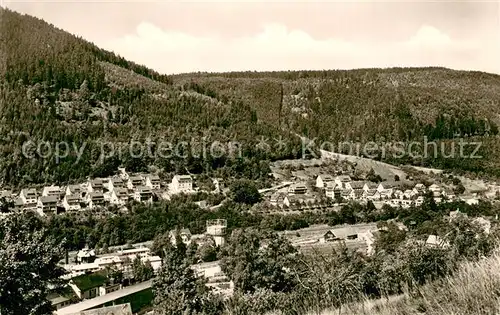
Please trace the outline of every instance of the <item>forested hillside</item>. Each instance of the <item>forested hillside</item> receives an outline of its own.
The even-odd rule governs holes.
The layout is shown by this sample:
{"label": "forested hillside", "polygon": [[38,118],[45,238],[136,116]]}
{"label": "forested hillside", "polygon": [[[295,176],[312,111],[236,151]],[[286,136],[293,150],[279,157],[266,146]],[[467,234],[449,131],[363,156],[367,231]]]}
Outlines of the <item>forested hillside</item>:
{"label": "forested hillside", "polygon": [[[267,176],[269,160],[301,156],[300,135],[334,142],[347,139],[365,141],[377,139],[404,140],[420,139],[424,135],[432,139],[448,141],[456,137],[470,136],[489,142],[481,150],[488,159],[470,161],[433,159],[421,160],[404,159],[390,162],[399,163],[412,163],[494,174],[498,168],[496,147],[500,109],[500,76],[476,72],[462,72],[439,68],[405,69],[366,69],[347,71],[313,71],[291,72],[163,75],[122,58],[36,18],[0,8],[0,157],[0,181],[13,185],[50,182],[67,182],[87,176],[107,176],[121,164],[137,172],[153,165],[167,172],[215,172],[227,176],[235,175],[257,179]],[[126,149],[119,155],[101,159],[101,148],[104,143],[125,143],[133,140],[158,142],[164,140],[175,144],[181,141],[200,142],[203,136],[209,144],[213,139],[221,142],[236,141],[244,145],[242,159],[228,157],[186,158],[132,158]],[[47,140],[53,147],[64,140],[79,149],[85,146],[79,161],[76,150],[71,150],[71,156],[62,159],[27,157],[22,153],[23,144],[29,140],[36,144]],[[260,150],[256,146],[261,138],[275,139],[284,138],[288,145]]]}
{"label": "forested hillside", "polygon": [[[112,53],[100,49],[88,42],[56,28],[36,18],[1,9],[0,50],[3,62],[0,90],[1,101],[0,108],[0,178],[4,183],[17,184],[23,183],[64,182],[81,178],[88,175],[105,176],[122,164],[135,171],[140,171],[153,164],[166,171],[193,172],[223,168],[230,174],[251,177],[267,176],[268,168],[259,161],[270,158],[293,157],[300,149],[297,144],[294,153],[288,148],[262,156],[253,152],[258,136],[276,137],[280,134],[291,137],[270,124],[262,123],[256,124],[255,110],[235,98],[221,97],[201,91],[195,85],[173,86],[171,78],[130,62]],[[221,142],[236,141],[246,145],[243,150],[243,159],[218,158],[202,160],[194,158],[131,158],[126,144],[121,153],[100,161],[102,143],[126,143],[132,140],[144,141],[148,137],[153,144],[165,140],[177,145],[181,140],[202,142],[202,137],[206,137],[206,143],[216,139]],[[80,149],[85,144],[83,155],[78,161],[76,152],[59,161],[54,158],[26,158],[22,153],[22,146],[28,139],[37,145],[41,141],[50,141],[53,149],[57,143],[64,141]]]}

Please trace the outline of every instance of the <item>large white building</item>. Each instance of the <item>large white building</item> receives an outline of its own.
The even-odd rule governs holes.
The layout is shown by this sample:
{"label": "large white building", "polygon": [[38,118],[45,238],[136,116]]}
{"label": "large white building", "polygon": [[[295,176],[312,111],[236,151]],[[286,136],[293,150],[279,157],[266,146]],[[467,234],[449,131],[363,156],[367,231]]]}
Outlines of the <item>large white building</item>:
{"label": "large white building", "polygon": [[172,187],[173,193],[189,193],[193,191],[193,180],[191,176],[189,175],[175,175],[173,179],[172,180]]}

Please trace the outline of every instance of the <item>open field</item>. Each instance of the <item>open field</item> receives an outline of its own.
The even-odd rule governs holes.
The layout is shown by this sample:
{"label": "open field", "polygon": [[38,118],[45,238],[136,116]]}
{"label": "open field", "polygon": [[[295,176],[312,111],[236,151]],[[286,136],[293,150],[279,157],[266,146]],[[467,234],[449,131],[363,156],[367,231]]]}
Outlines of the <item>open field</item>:
{"label": "open field", "polygon": [[349,155],[332,152],[321,150],[321,156],[323,160],[333,159],[338,160],[345,160],[355,164],[357,170],[364,172],[369,172],[372,168],[376,174],[380,175],[383,179],[388,180],[393,180],[395,175],[398,175],[401,180],[406,179],[406,173],[398,167],[393,165],[382,162],[376,161],[372,159],[361,157],[353,155]]}
{"label": "open field", "polygon": [[[341,242],[332,242],[322,243],[320,240],[327,231],[331,230],[335,233],[336,231],[344,233],[349,230],[349,234],[359,233],[375,229],[377,224],[371,223],[369,224],[345,225],[330,226],[326,225],[314,225],[307,228],[296,230],[298,231],[285,231],[280,233],[288,238],[292,244],[298,248],[301,252],[314,254],[315,253],[331,253],[333,249],[337,248],[343,243]],[[347,248],[353,250],[365,250],[367,245],[364,241],[357,239],[353,240],[345,240],[343,241]]]}

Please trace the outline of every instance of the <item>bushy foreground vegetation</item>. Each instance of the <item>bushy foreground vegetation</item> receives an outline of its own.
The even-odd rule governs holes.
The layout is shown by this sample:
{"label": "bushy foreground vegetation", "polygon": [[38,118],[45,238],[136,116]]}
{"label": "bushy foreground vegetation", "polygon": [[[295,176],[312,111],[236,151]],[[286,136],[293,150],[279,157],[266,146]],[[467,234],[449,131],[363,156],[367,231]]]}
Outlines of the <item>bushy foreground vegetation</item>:
{"label": "bushy foreground vegetation", "polygon": [[[486,234],[477,225],[466,219],[458,219],[447,224],[446,231],[455,231],[447,239],[450,243],[449,247],[430,247],[421,242],[411,233],[400,232],[405,236],[397,240],[389,237],[379,239],[376,245],[376,253],[372,256],[367,256],[361,253],[348,251],[344,246],[330,252],[304,256],[285,239],[272,233],[268,234],[252,229],[242,230],[232,235],[227,246],[223,247],[219,255],[223,269],[235,285],[235,294],[227,300],[206,291],[200,291],[199,295],[195,294],[195,282],[201,287],[202,283],[195,279],[187,269],[184,274],[176,274],[174,265],[166,265],[156,282],[157,309],[160,314],[169,314],[164,310],[173,308],[186,314],[264,314],[268,312],[283,314],[306,314],[312,311],[318,313],[328,308],[342,308],[354,302],[403,294],[419,295],[424,285],[437,281],[455,273],[462,261],[477,261],[491,253],[498,244],[498,233]],[[179,247],[175,248],[170,247],[167,251],[171,255],[179,255]],[[187,296],[182,294],[184,289],[191,299],[180,300],[171,296]],[[394,233],[397,228],[393,226],[386,231],[387,235]],[[201,303],[194,306],[192,300]],[[178,260],[176,265],[183,266]]]}
{"label": "bushy foreground vegetation", "polygon": [[472,314],[476,315],[497,314],[500,310],[498,302],[500,295],[498,289],[500,282],[498,271],[500,267],[500,256],[497,249],[492,256],[478,261],[463,263],[454,274],[428,284],[411,293],[406,292],[395,299],[389,300],[384,299],[376,301],[367,301],[347,306],[343,311],[335,310],[320,312],[324,315],[342,314],[349,315],[404,315],[423,314],[442,315],[457,314],[464,315]]}

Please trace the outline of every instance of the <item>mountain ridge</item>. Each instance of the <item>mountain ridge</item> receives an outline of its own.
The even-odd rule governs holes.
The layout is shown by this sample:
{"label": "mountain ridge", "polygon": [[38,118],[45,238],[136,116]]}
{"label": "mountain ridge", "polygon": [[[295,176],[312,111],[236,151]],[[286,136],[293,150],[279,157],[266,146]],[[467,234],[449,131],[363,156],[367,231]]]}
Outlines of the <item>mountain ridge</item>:
{"label": "mountain ridge", "polygon": [[[266,161],[302,157],[303,146],[296,134],[320,141],[358,141],[362,143],[375,140],[396,141],[420,141],[424,136],[437,141],[450,142],[458,136],[480,139],[488,143],[485,153],[488,157],[480,161],[406,158],[388,162],[444,167],[451,170],[489,173],[497,175],[497,136],[500,119],[500,75],[474,71],[458,71],[440,67],[433,67],[308,71],[204,73],[165,75],[101,49],[92,43],[55,27],[40,19],[1,8],[0,37],[3,69],[0,84],[0,122],[0,152],[3,158],[0,164],[0,180],[9,184],[55,182],[66,182],[90,175],[106,176],[119,165],[125,165],[135,170],[143,170],[151,166],[166,173],[190,171],[248,177],[263,180],[269,170]],[[129,155],[100,159],[99,151],[103,142],[119,143],[134,140],[144,141],[151,136],[154,140],[167,139],[174,142],[186,141],[204,136],[209,141],[237,141],[244,144],[242,159],[208,157],[203,160],[190,155],[189,159],[146,157],[140,161]],[[73,154],[63,160],[37,158],[32,159],[22,156],[21,147],[28,140],[54,145],[62,141],[88,145],[80,159]],[[263,150],[258,147],[259,139],[278,139],[285,139],[287,147]],[[246,167],[259,170],[255,176]]]}

